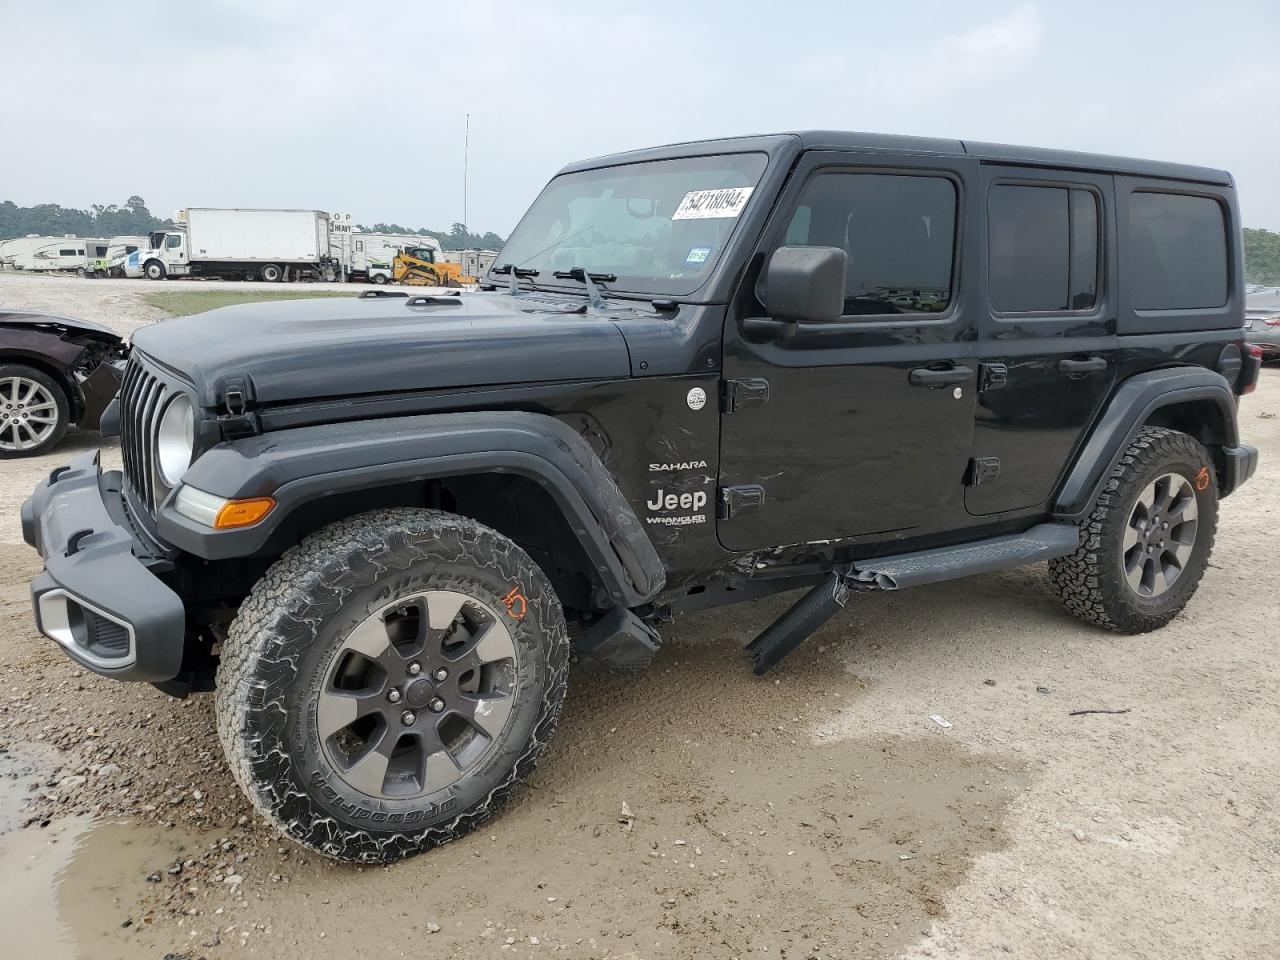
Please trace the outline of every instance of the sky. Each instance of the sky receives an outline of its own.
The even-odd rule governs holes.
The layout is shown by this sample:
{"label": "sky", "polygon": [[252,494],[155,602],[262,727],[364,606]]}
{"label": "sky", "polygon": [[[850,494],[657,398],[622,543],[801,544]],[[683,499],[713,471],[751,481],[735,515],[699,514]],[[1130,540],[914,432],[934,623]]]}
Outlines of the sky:
{"label": "sky", "polygon": [[464,127],[470,113],[465,220],[473,231],[507,234],[544,183],[568,162],[638,147],[717,136],[822,128],[949,137],[1121,154],[1227,168],[1236,176],[1245,225],[1280,230],[1280,2],[1276,0],[1051,2],[973,0],[665,2],[630,3],[475,0],[448,3],[356,4],[316,0],[216,0],[155,4],[0,0],[0,199],[86,208],[140,194],[160,217],[187,206],[312,208],[351,213],[355,220],[445,229],[464,218]]}

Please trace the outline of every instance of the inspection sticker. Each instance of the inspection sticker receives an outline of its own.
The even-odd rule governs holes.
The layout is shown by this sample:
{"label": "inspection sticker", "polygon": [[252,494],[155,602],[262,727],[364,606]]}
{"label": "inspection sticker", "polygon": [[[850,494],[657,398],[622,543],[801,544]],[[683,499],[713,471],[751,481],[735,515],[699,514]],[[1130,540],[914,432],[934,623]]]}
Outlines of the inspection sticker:
{"label": "inspection sticker", "polygon": [[730,188],[691,191],[686,194],[672,216],[672,220],[726,218],[737,218],[744,208],[754,189],[753,187],[736,187]]}
{"label": "inspection sticker", "polygon": [[707,259],[710,253],[710,248],[702,247],[695,247],[690,250],[684,262],[687,265],[694,265],[704,263]]}

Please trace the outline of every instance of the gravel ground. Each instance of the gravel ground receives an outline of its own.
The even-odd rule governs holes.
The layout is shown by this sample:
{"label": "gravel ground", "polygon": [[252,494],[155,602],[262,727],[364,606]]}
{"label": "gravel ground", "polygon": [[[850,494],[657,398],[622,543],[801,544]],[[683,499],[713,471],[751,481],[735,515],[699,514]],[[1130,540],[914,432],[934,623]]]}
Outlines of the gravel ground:
{"label": "gravel ground", "polygon": [[[26,584],[40,564],[20,539],[16,508],[41,476],[99,438],[73,433],[52,456],[3,464],[0,485],[0,923],[46,956],[379,956],[846,957],[1256,958],[1280,955],[1280,843],[1275,828],[1280,780],[1280,671],[1275,654],[1280,558],[1271,524],[1280,521],[1280,372],[1271,368],[1241,410],[1242,434],[1261,449],[1260,473],[1242,493],[1224,502],[1215,554],[1197,597],[1169,628],[1140,637],[1116,637],[1075,622],[1051,598],[1043,566],[897,594],[865,595],[764,681],[752,677],[739,647],[783,608],[785,597],[692,617],[674,626],[655,668],[634,679],[577,666],[562,727],[527,790],[484,832],[392,868],[360,869],[319,861],[256,823],[221,761],[208,697],[174,702],[148,687],[108,682],[71,665],[32,629]],[[142,283],[0,276],[0,304],[52,310],[130,330],[157,317],[135,299]],[[1068,716],[1091,707],[1129,712]]]}

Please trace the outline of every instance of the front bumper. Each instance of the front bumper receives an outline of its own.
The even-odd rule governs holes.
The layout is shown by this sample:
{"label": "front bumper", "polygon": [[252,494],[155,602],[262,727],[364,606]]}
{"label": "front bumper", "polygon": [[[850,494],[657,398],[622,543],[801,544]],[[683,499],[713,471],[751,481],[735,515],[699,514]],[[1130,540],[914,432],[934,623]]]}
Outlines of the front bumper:
{"label": "front bumper", "polygon": [[165,562],[153,555],[129,527],[120,490],[122,475],[117,471],[102,473],[96,452],[79,456],[67,466],[57,468],[21,506],[23,536],[45,559],[45,570],[32,581],[31,592],[37,627],[43,634],[58,643],[71,658],[94,672],[117,679],[158,683],[173,679],[180,671],[184,644],[185,612],[183,602],[153,571]]}

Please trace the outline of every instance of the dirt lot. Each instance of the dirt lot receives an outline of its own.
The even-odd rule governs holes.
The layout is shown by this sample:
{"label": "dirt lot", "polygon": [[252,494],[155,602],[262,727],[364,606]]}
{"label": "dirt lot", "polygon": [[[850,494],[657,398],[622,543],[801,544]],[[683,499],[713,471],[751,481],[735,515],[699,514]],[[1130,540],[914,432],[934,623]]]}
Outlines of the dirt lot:
{"label": "dirt lot", "polygon": [[[781,610],[783,598],[694,617],[675,626],[654,669],[631,680],[579,666],[561,728],[532,783],[485,832],[392,868],[352,869],[304,854],[257,823],[223,767],[208,697],[176,702],[147,687],[111,683],[72,666],[32,629],[26,584],[40,565],[19,534],[17,507],[40,477],[98,438],[73,433],[54,455],[0,466],[0,925],[15,956],[423,956],[995,958],[1256,958],[1280,956],[1280,838],[1275,829],[1280,784],[1280,674],[1276,654],[1280,608],[1280,417],[1280,371],[1272,369],[1242,406],[1242,433],[1262,450],[1259,476],[1223,506],[1215,556],[1196,599],[1168,629],[1137,638],[1111,637],[1072,620],[1051,597],[1042,566],[897,594],[866,595],[766,680],[753,679],[738,647]],[[126,332],[159,316],[137,300],[144,282],[0,277],[0,305],[36,307],[105,322]],[[1129,712],[1068,716],[1089,707]],[[624,801],[635,822],[619,822]]]}

